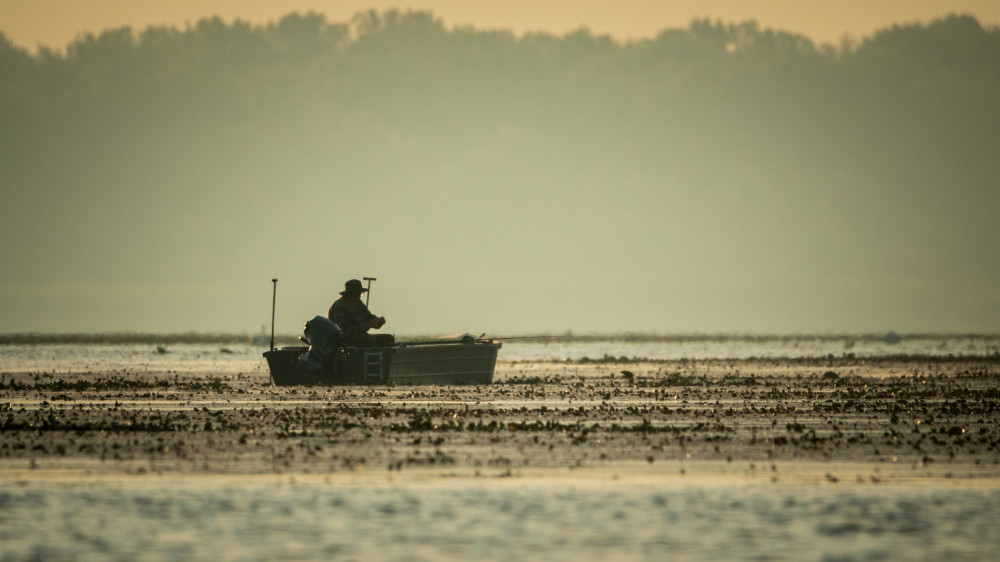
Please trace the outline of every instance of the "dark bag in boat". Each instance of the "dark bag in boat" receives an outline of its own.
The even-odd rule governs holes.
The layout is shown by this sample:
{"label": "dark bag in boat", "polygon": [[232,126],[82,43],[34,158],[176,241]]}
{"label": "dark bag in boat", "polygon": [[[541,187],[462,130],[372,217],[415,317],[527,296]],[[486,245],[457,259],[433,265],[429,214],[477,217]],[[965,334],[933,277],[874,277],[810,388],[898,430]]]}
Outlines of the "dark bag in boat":
{"label": "dark bag in boat", "polygon": [[309,344],[309,348],[302,358],[308,370],[319,370],[324,369],[333,370],[335,366],[335,352],[343,346],[344,340],[343,334],[339,326],[327,317],[321,316],[316,316],[311,320],[307,321],[304,326],[304,337]]}

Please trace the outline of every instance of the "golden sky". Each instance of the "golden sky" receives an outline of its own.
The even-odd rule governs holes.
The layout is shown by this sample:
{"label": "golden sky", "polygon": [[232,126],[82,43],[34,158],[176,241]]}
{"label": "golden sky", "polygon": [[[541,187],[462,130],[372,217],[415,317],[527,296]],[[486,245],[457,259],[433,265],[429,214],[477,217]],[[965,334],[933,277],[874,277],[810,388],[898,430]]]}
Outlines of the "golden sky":
{"label": "golden sky", "polygon": [[846,33],[859,38],[891,24],[926,21],[952,13],[970,13],[987,25],[1000,25],[1000,0],[744,0],[674,0],[666,1],[632,0],[602,1],[584,0],[411,0],[404,2],[391,0],[1,0],[0,5],[0,30],[18,45],[34,48],[40,44],[60,48],[79,34],[124,26],[141,29],[151,25],[182,26],[216,14],[227,20],[238,18],[258,23],[276,19],[292,11],[315,11],[324,13],[330,21],[345,21],[358,12],[370,9],[382,10],[392,8],[430,10],[450,25],[471,24],[478,28],[502,28],[517,31],[545,31],[561,33],[584,27],[621,38],[650,36],[665,28],[686,26],[693,18],[707,17],[727,21],[755,19],[763,26],[806,34],[819,42],[838,42]]}

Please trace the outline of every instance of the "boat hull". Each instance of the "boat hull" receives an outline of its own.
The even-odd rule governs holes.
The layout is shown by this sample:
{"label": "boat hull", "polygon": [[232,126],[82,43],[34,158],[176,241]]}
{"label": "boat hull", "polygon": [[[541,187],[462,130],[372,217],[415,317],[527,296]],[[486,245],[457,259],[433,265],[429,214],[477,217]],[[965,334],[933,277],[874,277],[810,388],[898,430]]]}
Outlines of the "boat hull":
{"label": "boat hull", "polygon": [[338,356],[333,365],[326,369],[309,370],[301,359],[308,347],[286,347],[265,352],[273,383],[279,386],[306,385],[347,385],[370,384],[407,385],[484,385],[493,383],[497,354],[502,343],[486,340],[471,342],[417,343],[413,344],[401,343],[389,347],[349,348]]}

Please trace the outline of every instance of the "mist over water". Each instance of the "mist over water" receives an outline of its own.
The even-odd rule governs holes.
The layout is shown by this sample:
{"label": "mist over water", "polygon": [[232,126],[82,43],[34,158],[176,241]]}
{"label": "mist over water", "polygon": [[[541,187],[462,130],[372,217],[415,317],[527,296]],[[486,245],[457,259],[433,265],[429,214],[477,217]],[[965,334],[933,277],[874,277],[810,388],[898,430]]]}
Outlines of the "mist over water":
{"label": "mist over water", "polygon": [[640,41],[619,42],[583,31],[561,36],[446,27],[430,13],[365,13],[348,22],[330,22],[317,15],[291,15],[266,27],[204,19],[184,29],[112,30],[72,42],[64,53],[28,54],[0,36],[0,250],[8,267],[0,284],[0,332],[189,331],[253,332],[270,321],[271,278],[279,277],[277,330],[287,334],[327,308],[347,279],[376,276],[372,306],[398,332],[749,332],[1000,331],[996,221],[1000,103],[1000,32],[966,16],[886,29],[842,49],[817,46],[804,37],[744,24],[699,22]]}

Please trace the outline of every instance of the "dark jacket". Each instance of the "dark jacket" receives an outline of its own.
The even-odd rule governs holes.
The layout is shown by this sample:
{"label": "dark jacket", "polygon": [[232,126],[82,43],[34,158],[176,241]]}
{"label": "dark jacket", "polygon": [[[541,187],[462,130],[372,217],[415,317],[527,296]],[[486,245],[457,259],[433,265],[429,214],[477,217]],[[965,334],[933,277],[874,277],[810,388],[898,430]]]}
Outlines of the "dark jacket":
{"label": "dark jacket", "polygon": [[345,339],[349,340],[366,333],[369,329],[369,321],[377,316],[369,311],[367,307],[360,298],[350,299],[342,296],[331,305],[327,316],[339,326],[343,333]]}

